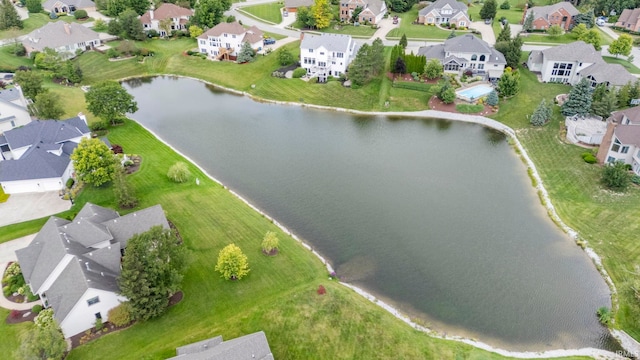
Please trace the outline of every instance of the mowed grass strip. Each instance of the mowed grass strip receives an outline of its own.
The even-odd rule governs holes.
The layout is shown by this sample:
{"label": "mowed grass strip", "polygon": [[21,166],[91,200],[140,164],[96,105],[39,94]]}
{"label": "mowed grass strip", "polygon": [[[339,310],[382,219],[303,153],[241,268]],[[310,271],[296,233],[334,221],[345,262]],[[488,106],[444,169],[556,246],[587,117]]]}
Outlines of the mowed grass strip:
{"label": "mowed grass strip", "polygon": [[268,3],[256,5],[247,6],[239,8],[239,10],[243,11],[254,17],[259,20],[262,20],[268,23],[274,24],[278,24],[282,22],[282,15],[281,10],[283,7],[283,3],[279,2],[274,2],[272,3]]}
{"label": "mowed grass strip", "polygon": [[604,61],[611,64],[618,64],[626,68],[630,73],[635,74],[640,74],[640,68],[636,67],[635,65],[624,58],[618,58],[610,56],[603,56]]}

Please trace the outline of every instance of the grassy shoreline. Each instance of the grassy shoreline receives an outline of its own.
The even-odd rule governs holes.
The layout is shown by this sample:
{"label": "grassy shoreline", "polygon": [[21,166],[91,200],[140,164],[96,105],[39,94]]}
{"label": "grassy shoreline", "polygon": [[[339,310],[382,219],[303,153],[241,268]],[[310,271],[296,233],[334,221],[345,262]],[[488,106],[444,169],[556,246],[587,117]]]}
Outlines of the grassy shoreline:
{"label": "grassy shoreline", "polygon": [[[99,354],[105,358],[119,355],[156,357],[168,356],[175,346],[219,334],[229,338],[260,329],[265,329],[277,358],[392,358],[402,354],[408,358],[503,358],[463,344],[431,338],[410,328],[373,304],[364,304],[359,296],[326,281],[326,271],[321,264],[293,240],[279,232],[287,245],[284,254],[295,253],[294,263],[287,266],[269,264],[259,259],[255,277],[266,272],[275,274],[279,281],[269,282],[277,291],[268,287],[259,279],[236,286],[222,282],[212,270],[194,269],[194,264],[203,267],[214,258],[229,236],[251,249],[266,230],[274,226],[247,206],[228,199],[220,185],[206,184],[207,195],[220,201],[212,205],[195,192],[204,190],[166,184],[166,167],[181,157],[163,146],[150,134],[129,121],[125,126],[114,128],[108,136],[113,143],[123,144],[127,152],[142,154],[144,160],[141,171],[131,177],[141,198],[140,208],[160,202],[179,227],[188,229],[185,239],[195,258],[185,280],[186,305],[178,305],[162,318],[146,324],[139,324],[122,333],[111,335],[73,351],[70,359]],[[616,282],[621,294],[621,307],[617,317],[620,325],[632,335],[639,336],[635,319],[638,306],[632,303],[633,295],[620,283],[624,274],[616,259],[631,266],[640,252],[633,244],[634,232],[633,218],[640,216],[640,191],[633,189],[621,196],[603,193],[597,184],[597,167],[585,165],[579,157],[581,149],[561,142],[558,133],[561,126],[560,117],[541,129],[530,128],[524,115],[531,112],[542,96],[550,96],[569,89],[561,85],[537,83],[525,73],[522,87],[531,90],[500,106],[501,110],[494,118],[513,128],[537,166],[561,218],[584,237],[604,259],[605,266]],[[269,75],[277,66],[274,56],[259,58],[256,62],[242,66],[226,63],[214,63],[183,55],[183,51],[195,45],[187,39],[147,42],[142,45],[151,48],[158,54],[142,64],[133,60],[111,63],[100,53],[87,53],[78,60],[83,69],[101,70],[92,72],[85,70],[87,85],[104,79],[173,74],[197,78],[259,98],[377,111],[407,111],[427,108],[425,94],[409,90],[392,88],[389,79],[383,77],[360,89],[345,89],[337,82],[321,85],[308,84],[296,79],[274,79]],[[64,99],[69,117],[85,108],[80,90],[51,86],[51,90],[67,95]],[[88,189],[79,198],[78,206],[89,200],[98,204],[113,207],[115,202],[109,188]],[[2,228],[1,241],[38,230],[44,219]],[[327,301],[319,306],[310,294],[321,283],[336,295],[338,306]],[[261,294],[252,287],[265,288],[266,299],[251,301],[243,298],[239,305],[230,294]],[[610,232],[622,244],[614,251],[595,239]],[[621,203],[631,208],[614,220],[608,205]],[[0,350],[10,351],[17,346],[17,334],[0,342]],[[352,303],[362,307],[364,314],[343,319],[340,314],[352,314]],[[303,322],[321,320],[321,334],[317,334]],[[606,214],[606,222],[583,223],[594,218],[584,214]],[[287,274],[292,268],[306,269],[308,274],[296,274],[293,280]],[[201,298],[220,299],[221,303],[208,308]],[[390,342],[380,349],[374,340],[380,337]],[[262,308],[271,303],[281,316]],[[183,334],[168,339],[162,332]],[[300,294],[298,301],[287,299],[291,294]],[[341,311],[336,315],[327,310],[335,306]],[[297,55],[297,42],[288,47]],[[236,307],[244,309],[241,315],[233,312]],[[197,213],[205,219],[190,218]],[[287,303],[296,310],[289,309],[280,303]],[[204,174],[194,166],[194,174]],[[222,214],[221,203],[229,214]],[[185,310],[192,307],[197,314]]]}

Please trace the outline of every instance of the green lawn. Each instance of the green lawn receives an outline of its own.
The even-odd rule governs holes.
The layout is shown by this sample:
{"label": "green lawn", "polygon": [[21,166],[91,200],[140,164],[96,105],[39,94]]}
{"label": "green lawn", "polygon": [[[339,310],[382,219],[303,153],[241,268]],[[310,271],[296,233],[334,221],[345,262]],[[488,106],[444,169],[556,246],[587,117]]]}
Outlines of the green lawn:
{"label": "green lawn", "polygon": [[332,25],[327,28],[320,30],[320,32],[341,34],[350,35],[357,37],[364,37],[369,38],[378,30],[369,25],[363,25],[355,26],[348,24],[340,24],[335,21]]}
{"label": "green lawn", "polygon": [[245,12],[249,15],[259,20],[269,23],[274,24],[278,24],[282,22],[282,15],[281,10],[283,6],[283,2],[273,2],[275,3],[270,3],[248,6],[239,8],[239,10]]}
{"label": "green lawn", "polygon": [[[412,24],[417,20],[419,11],[416,5],[409,12],[394,14],[400,17],[399,27],[393,29],[385,36],[389,39],[399,38],[404,34],[410,39],[428,39],[445,40],[450,34],[452,30],[443,29],[438,26],[431,26],[416,24]],[[457,35],[468,33],[468,31],[456,31]]]}
{"label": "green lawn", "polygon": [[607,63],[618,64],[619,64],[626,68],[630,73],[635,74],[640,74],[640,68],[637,67],[626,59],[622,57],[616,58],[617,57],[607,56],[603,56],[603,58]]}
{"label": "green lawn", "polygon": [[[512,24],[519,24],[522,19],[524,4],[527,2],[523,0],[511,0],[509,1],[511,8],[507,10],[500,9],[500,4],[502,4],[502,0],[497,0],[497,11],[495,19],[497,24],[498,20],[504,17]],[[484,20],[480,18],[479,14],[483,4],[479,3],[472,2],[468,9],[468,13],[472,21],[481,21]]]}

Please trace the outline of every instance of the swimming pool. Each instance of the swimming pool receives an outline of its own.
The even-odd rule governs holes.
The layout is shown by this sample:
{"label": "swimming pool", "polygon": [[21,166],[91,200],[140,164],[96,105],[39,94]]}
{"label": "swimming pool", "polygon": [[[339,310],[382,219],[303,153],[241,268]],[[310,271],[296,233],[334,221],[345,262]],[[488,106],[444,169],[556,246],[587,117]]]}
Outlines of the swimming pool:
{"label": "swimming pool", "polygon": [[456,92],[457,97],[463,100],[471,102],[480,98],[488,94],[493,91],[493,87],[489,85],[485,84],[481,84],[472,87],[457,91]]}

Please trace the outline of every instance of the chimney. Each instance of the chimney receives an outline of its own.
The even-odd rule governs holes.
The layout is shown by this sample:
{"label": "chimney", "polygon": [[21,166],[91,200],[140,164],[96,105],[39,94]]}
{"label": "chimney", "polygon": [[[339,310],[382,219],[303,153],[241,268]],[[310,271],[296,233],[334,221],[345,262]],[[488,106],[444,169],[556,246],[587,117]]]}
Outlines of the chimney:
{"label": "chimney", "polygon": [[64,23],[64,30],[67,35],[70,35],[71,33],[70,25],[68,23]]}
{"label": "chimney", "polygon": [[154,12],[153,8],[149,10],[150,15],[150,19],[153,20],[154,18]]}
{"label": "chimney", "polygon": [[305,32],[300,32],[300,39],[302,42],[303,38],[304,40]]}
{"label": "chimney", "polygon": [[87,119],[85,115],[81,112],[79,112],[77,116],[85,122],[86,125],[87,123]]}

